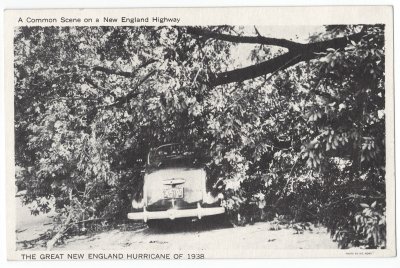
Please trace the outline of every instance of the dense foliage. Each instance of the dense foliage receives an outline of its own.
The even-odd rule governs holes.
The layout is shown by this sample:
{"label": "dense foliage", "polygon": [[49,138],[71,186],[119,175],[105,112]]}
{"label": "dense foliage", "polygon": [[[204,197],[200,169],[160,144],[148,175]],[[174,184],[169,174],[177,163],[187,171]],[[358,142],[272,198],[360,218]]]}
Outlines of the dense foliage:
{"label": "dense foliage", "polygon": [[[46,212],[50,209],[49,200],[53,197],[58,215],[56,229],[63,225],[81,226],[82,222],[97,219],[125,219],[132,198],[141,191],[143,162],[150,148],[168,142],[188,142],[207,150],[212,157],[208,165],[214,180],[223,182],[224,204],[231,214],[245,217],[258,211],[251,207],[263,202],[267,220],[278,214],[289,218],[294,222],[321,222],[329,228],[341,247],[356,246],[385,247],[385,145],[384,30],[382,25],[370,26],[326,26],[325,32],[311,36],[310,43],[363,32],[359,41],[349,40],[343,49],[330,48],[318,53],[318,57],[290,66],[282,66],[276,72],[240,82],[214,86],[207,83],[213,73],[218,73],[240,67],[234,56],[242,44],[189,34],[184,27],[20,27],[15,34],[15,118],[16,182],[19,190],[27,190],[23,202],[36,204],[33,213]],[[256,43],[248,53],[252,65],[283,55],[284,50]],[[240,35],[249,30],[245,27],[208,27],[213,32]]]}

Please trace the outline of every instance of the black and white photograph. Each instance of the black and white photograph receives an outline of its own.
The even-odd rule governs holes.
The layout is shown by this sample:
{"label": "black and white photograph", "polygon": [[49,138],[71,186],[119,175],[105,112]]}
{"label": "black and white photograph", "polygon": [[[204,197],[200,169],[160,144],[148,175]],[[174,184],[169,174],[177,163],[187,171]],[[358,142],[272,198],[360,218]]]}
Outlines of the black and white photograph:
{"label": "black and white photograph", "polygon": [[[130,259],[165,258],[163,251],[191,251],[184,259],[207,259],[207,252],[257,252],[256,257],[277,250],[322,250],[375,252],[388,250],[387,218],[395,215],[387,210],[387,182],[395,183],[393,167],[388,171],[387,149],[394,139],[387,133],[387,94],[392,95],[393,88],[387,89],[387,39],[384,34],[393,27],[384,23],[298,24],[182,24],[179,17],[137,16],[128,13],[117,20],[133,25],[59,26],[60,18],[32,16],[21,17],[22,25],[13,27],[13,139],[11,144],[14,156],[13,203],[7,205],[15,211],[15,252],[90,252],[85,258],[104,259],[119,258],[117,250],[132,252]],[[62,16],[66,23],[79,23],[75,17]],[[102,23],[110,20],[105,16],[99,16]]]}

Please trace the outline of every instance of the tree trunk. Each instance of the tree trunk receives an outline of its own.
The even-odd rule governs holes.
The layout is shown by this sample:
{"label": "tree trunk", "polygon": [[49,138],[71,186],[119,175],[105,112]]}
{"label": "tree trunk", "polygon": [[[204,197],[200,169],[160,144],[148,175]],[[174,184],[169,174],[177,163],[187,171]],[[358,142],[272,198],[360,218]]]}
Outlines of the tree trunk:
{"label": "tree trunk", "polygon": [[59,240],[66,231],[68,228],[72,220],[72,197],[73,199],[72,193],[72,189],[69,190],[70,206],[70,210],[68,214],[67,218],[63,224],[63,225],[56,235],[46,243],[46,246],[48,251],[52,249],[57,241]]}
{"label": "tree trunk", "polygon": [[55,236],[50,240],[46,243],[46,246],[48,251],[52,250],[52,249],[57,241],[59,240],[68,228],[69,224],[71,223],[72,217],[71,218],[72,214],[71,211],[70,211],[66,220],[61,228]]}

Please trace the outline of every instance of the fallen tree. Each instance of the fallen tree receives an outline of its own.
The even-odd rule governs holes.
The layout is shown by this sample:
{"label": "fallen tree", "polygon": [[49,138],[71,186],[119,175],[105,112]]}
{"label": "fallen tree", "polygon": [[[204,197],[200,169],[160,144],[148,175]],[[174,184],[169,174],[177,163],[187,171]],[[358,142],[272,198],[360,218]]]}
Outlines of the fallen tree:
{"label": "fallen tree", "polygon": [[[385,74],[384,29],[382,25],[336,25],[326,27],[323,34],[313,36],[307,44],[262,36],[259,31],[229,26],[203,27],[21,27],[15,31],[15,138],[16,184],[20,190],[26,190],[25,203],[38,202],[37,213],[50,210],[46,198],[55,197],[56,209],[63,218],[56,219],[57,232],[49,242],[49,248],[76,223],[91,219],[111,218],[120,221],[125,221],[132,197],[142,189],[141,172],[148,150],[163,143],[182,142],[193,144],[209,152],[211,159],[208,164],[214,179],[222,181],[225,197],[224,204],[230,212],[250,213],[253,200],[263,197],[269,211],[300,221],[322,221],[336,234],[352,233],[343,240],[378,247],[383,245],[384,199],[373,198],[385,195],[385,115]],[[249,53],[251,65],[241,68],[231,56],[231,51],[244,43],[255,45]],[[379,226],[361,226],[360,219],[367,216],[359,203],[366,204],[373,215],[378,218]],[[372,234],[369,238],[353,228],[358,224]],[[74,204],[73,213],[66,208]],[[270,50],[271,45],[282,50]]]}

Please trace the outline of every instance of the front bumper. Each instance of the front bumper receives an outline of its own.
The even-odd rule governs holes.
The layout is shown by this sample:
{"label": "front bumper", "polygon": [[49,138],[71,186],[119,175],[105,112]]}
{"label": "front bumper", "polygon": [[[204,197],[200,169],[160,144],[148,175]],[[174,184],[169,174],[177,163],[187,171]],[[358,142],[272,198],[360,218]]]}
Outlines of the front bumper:
{"label": "front bumper", "polygon": [[208,216],[222,214],[226,211],[224,207],[213,207],[203,208],[199,205],[194,209],[171,209],[164,211],[148,211],[144,208],[143,212],[136,212],[128,213],[128,219],[135,220],[144,220],[145,223],[147,220],[158,219],[170,219],[172,220],[178,218],[195,217],[200,219],[205,216]]}

